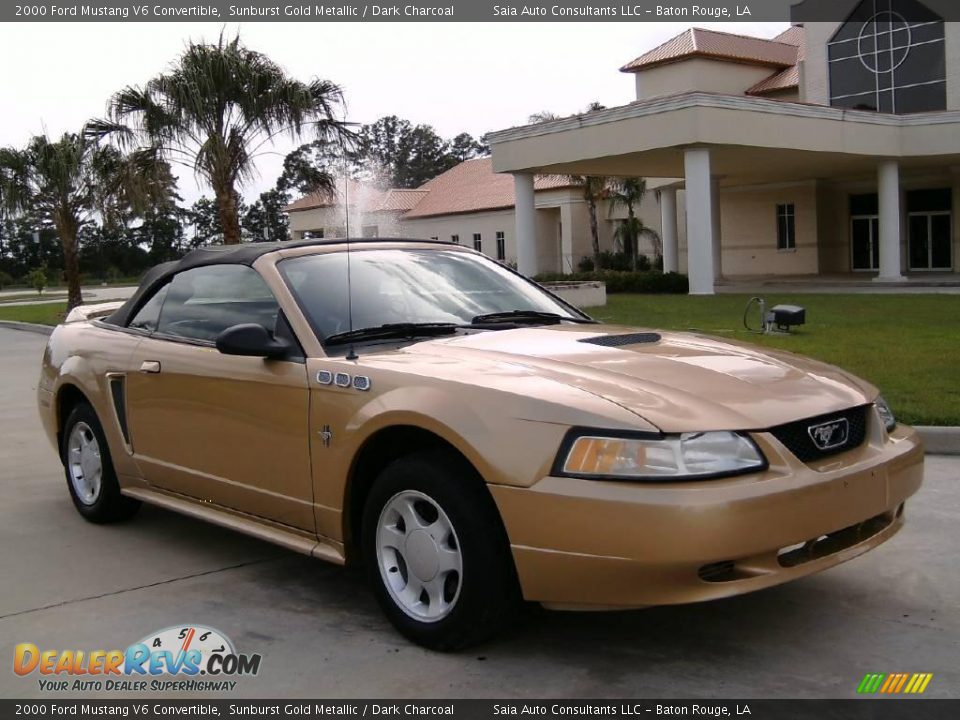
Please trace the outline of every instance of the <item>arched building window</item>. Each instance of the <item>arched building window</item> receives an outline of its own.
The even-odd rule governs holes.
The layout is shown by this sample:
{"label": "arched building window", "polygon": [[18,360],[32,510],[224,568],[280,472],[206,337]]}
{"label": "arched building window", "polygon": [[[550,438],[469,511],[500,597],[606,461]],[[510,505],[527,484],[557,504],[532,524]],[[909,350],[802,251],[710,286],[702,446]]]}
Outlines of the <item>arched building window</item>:
{"label": "arched building window", "polygon": [[828,43],[828,55],[831,105],[835,106],[901,114],[946,109],[946,72],[944,26],[942,19],[917,0],[863,0]]}

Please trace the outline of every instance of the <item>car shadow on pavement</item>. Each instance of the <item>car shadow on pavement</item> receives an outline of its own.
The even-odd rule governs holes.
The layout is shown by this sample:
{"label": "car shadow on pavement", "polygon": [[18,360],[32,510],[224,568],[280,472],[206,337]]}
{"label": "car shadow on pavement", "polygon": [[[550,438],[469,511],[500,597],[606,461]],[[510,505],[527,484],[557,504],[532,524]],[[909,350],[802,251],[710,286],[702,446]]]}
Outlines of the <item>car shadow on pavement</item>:
{"label": "car shadow on pavement", "polygon": [[[566,655],[576,648],[602,650],[611,660],[629,654],[635,664],[639,652],[649,661],[680,660],[694,652],[703,661],[727,662],[747,652],[754,642],[770,643],[782,635],[782,642],[796,642],[799,627],[817,631],[818,604],[812,596],[820,594],[814,578],[740,597],[689,605],[606,612],[547,611],[533,605],[526,609],[512,628],[482,646],[482,652],[529,656],[552,655],[561,647]],[[318,623],[337,622],[340,631],[393,633],[365,582],[362,568],[336,566],[279,548],[236,532],[154,508],[145,508],[139,521],[142,533],[158,533],[157,542],[176,542],[192,554],[208,552],[222,546],[242,543],[253,560],[243,591],[238,591],[229,601],[234,605],[241,603],[281,612],[314,613]],[[615,661],[603,672],[615,672]],[[405,642],[397,635],[394,641],[401,646]]]}

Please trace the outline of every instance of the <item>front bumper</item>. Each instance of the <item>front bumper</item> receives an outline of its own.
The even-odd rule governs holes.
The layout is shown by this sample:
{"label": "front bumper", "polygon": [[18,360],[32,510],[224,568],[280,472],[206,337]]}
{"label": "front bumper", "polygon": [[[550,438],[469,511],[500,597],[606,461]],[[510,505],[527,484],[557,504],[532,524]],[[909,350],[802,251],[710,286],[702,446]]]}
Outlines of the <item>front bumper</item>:
{"label": "front bumper", "polygon": [[694,602],[735,595],[779,584],[838,564],[865,552],[893,536],[903,524],[903,502],[921,486],[924,449],[914,430],[900,425],[888,436],[874,416],[866,441],[861,447],[810,465],[798,461],[769,433],[753,435],[771,464],[766,471],[753,475],[691,483],[647,484],[546,477],[529,488],[491,486],[506,527],[525,599],[560,607],[617,608]]}

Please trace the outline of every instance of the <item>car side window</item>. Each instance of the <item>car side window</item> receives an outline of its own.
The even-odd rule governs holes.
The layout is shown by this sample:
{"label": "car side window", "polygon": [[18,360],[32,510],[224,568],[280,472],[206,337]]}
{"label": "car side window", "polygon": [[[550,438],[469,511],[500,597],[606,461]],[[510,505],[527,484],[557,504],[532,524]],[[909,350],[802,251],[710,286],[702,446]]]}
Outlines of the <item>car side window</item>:
{"label": "car side window", "polygon": [[218,265],[193,269],[178,273],[171,282],[160,312],[157,330],[161,334],[195,340],[212,342],[225,329],[241,323],[259,323],[272,332],[275,328],[279,307],[274,297],[264,281],[254,269],[241,265]]}
{"label": "car side window", "polygon": [[127,325],[130,328],[151,332],[157,329],[160,312],[170,284],[162,286],[146,303],[144,303]]}

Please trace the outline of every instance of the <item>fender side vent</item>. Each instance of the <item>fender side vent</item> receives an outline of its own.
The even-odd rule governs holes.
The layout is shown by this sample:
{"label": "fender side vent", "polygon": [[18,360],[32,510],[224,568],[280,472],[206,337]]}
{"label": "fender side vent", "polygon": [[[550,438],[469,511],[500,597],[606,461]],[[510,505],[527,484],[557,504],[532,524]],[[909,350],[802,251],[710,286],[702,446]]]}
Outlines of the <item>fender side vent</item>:
{"label": "fender side vent", "polygon": [[109,383],[113,405],[121,432],[126,444],[130,446],[130,440],[126,415],[125,398],[125,378],[121,376],[115,376],[110,378]]}
{"label": "fender side vent", "polygon": [[634,344],[655,343],[661,340],[661,336],[657,333],[631,333],[631,334],[599,336],[580,340],[579,342],[588,343],[608,347],[620,347]]}

